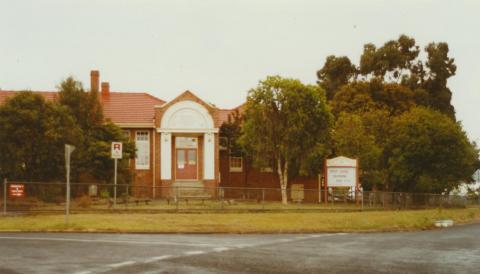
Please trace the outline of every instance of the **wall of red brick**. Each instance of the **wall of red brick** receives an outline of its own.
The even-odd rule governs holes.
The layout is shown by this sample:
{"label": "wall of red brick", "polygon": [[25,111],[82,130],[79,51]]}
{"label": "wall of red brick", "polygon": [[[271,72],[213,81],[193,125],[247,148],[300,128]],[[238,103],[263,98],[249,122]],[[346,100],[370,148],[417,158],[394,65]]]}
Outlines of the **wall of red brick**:
{"label": "wall of red brick", "polygon": [[[281,200],[280,184],[278,175],[272,172],[262,172],[258,169],[254,168],[244,161],[242,172],[231,172],[229,166],[229,156],[227,151],[223,150],[220,153],[220,170],[221,176],[220,187],[230,188],[232,189],[226,191],[226,198],[243,198],[243,196],[248,196],[252,199],[262,198],[263,194],[266,200]],[[294,184],[298,184],[303,185],[305,201],[309,201],[313,202],[318,201],[318,196],[319,182],[318,177],[297,177],[289,181],[287,187],[289,188]],[[248,192],[234,188],[264,188],[267,190],[259,191],[252,190]]]}
{"label": "wall of red brick", "polygon": [[122,128],[122,130],[128,130],[130,133],[130,140],[135,143],[137,131],[149,131],[150,149],[150,160],[149,169],[144,170],[136,169],[136,164],[135,159],[130,159],[130,169],[134,175],[130,190],[131,195],[138,197],[152,197],[153,193],[153,171],[155,162],[154,161],[154,157],[155,150],[153,144],[153,138],[155,138],[155,133],[154,129],[125,128]]}

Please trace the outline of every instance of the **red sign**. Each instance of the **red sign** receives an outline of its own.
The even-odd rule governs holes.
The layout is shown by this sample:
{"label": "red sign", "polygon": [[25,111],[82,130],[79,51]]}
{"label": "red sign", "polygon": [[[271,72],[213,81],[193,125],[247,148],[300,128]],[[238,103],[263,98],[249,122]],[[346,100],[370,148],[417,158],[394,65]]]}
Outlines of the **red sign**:
{"label": "red sign", "polygon": [[9,187],[9,196],[12,197],[24,197],[25,195],[24,189],[25,190],[24,184],[10,184]]}

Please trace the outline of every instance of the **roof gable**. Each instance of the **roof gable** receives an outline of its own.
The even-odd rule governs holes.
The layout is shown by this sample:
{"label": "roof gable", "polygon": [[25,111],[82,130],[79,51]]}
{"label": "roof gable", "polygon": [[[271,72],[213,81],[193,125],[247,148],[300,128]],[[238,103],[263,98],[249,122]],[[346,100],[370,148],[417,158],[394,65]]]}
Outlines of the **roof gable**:
{"label": "roof gable", "polygon": [[217,108],[213,106],[212,105],[207,103],[201,99],[189,90],[186,90],[178,96],[172,100],[167,103],[160,106],[160,108],[161,108],[165,109],[178,102],[183,101],[193,101],[197,103],[198,103],[206,108],[211,112]]}

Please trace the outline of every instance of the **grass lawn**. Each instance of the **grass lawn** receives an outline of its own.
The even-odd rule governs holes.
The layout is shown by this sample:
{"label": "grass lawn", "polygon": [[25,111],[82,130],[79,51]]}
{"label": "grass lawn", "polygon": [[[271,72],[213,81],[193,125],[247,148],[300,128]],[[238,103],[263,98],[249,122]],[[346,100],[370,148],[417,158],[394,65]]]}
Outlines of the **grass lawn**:
{"label": "grass lawn", "polygon": [[[134,198],[127,204],[119,200],[116,209],[120,211],[128,211],[150,213],[157,211],[156,213],[177,211],[184,212],[211,212],[222,211],[234,213],[250,211],[340,211],[362,211],[361,204],[339,202],[326,204],[322,203],[290,203],[284,206],[281,202],[275,201],[269,201],[261,202],[251,201],[227,200],[222,202],[217,200],[190,200],[180,199],[177,204],[173,201],[168,202],[164,199],[160,199],[150,200],[148,204],[142,201],[136,204]],[[113,210],[106,200],[99,203],[92,204],[87,207],[81,207],[78,202],[74,201],[71,206],[72,211],[80,213],[93,213],[103,211],[103,212]],[[59,204],[36,202],[28,210],[40,212],[53,211],[57,211],[61,214],[65,210],[63,204]],[[371,205],[365,204],[364,210],[382,210],[381,204]],[[15,211],[21,203],[17,203],[16,208],[13,203],[7,206],[11,211]]]}
{"label": "grass lawn", "polygon": [[480,208],[455,209],[448,209],[385,211],[322,213],[222,213],[163,213],[153,214],[131,213],[89,214],[71,214],[70,219],[70,224],[66,227],[63,215],[46,215],[4,216],[0,217],[0,231],[55,231],[100,232],[134,232],[157,233],[285,233],[318,232],[385,231],[399,231],[425,229],[433,228],[434,221],[440,219],[452,219],[457,223],[480,222]]}

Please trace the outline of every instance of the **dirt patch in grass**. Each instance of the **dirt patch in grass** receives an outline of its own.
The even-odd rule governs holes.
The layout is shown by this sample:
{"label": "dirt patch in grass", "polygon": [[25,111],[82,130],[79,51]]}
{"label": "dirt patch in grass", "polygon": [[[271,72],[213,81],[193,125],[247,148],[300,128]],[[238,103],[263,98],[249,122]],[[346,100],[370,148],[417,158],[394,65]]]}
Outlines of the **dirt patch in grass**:
{"label": "dirt patch in grass", "polygon": [[446,209],[390,211],[359,212],[321,213],[220,213],[201,213],[177,214],[173,213],[145,214],[141,213],[95,214],[71,214],[69,225],[65,225],[63,215],[9,216],[0,217],[0,231],[25,231],[52,232],[56,231],[79,232],[168,233],[297,233],[320,232],[393,231],[420,230],[433,228],[435,220],[444,219],[452,219],[456,223],[480,222],[480,208],[468,208],[464,209]]}

